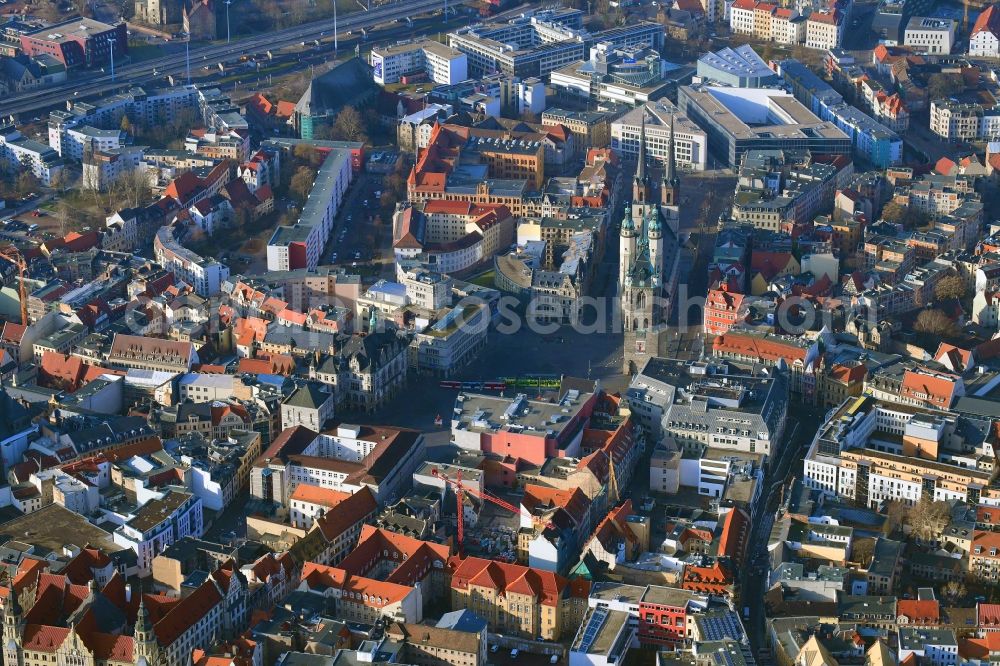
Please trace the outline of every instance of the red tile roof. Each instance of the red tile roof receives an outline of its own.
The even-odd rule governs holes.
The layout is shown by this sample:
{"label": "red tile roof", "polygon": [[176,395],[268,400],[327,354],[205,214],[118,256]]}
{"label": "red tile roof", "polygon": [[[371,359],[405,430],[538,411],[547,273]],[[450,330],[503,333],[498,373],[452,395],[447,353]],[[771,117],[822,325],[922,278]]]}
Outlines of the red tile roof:
{"label": "red tile roof", "polygon": [[341,603],[359,603],[365,606],[379,608],[402,600],[413,591],[413,587],[386,582],[360,576],[354,576],[342,569],[318,564],[313,562],[306,562],[303,566],[301,577],[303,582],[312,590],[322,591],[333,588],[354,596],[343,595]]}
{"label": "red tile roof", "polygon": [[732,571],[717,560],[709,566],[688,566],[684,569],[682,589],[704,593],[726,594],[733,581]]}
{"label": "red tile roof", "polygon": [[22,635],[22,648],[26,650],[44,652],[56,652],[65,640],[69,633],[69,628],[35,624],[27,624],[24,628]]}
{"label": "red tile roof", "polygon": [[115,635],[97,632],[91,632],[83,642],[91,649],[97,659],[124,662],[134,662],[134,640],[132,636],[127,634]]}
{"label": "red tile roof", "polygon": [[849,366],[841,364],[836,364],[829,370],[829,377],[835,380],[848,385],[863,381],[867,373],[866,365],[860,364]]}
{"label": "red tile roof", "polygon": [[941,342],[934,355],[934,359],[940,362],[943,357],[947,356],[952,364],[954,370],[961,371],[972,364],[972,350],[963,349],[948,343]]}
{"label": "red tile roof", "polygon": [[951,406],[960,378],[956,376],[943,373],[931,373],[917,369],[905,371],[899,395],[923,402],[938,408],[945,409]]}
{"label": "red tile roof", "polygon": [[[977,625],[980,627],[993,627],[1000,626],[1000,604],[977,603]],[[997,635],[1000,635],[999,631]]]}
{"label": "red tile roof", "polygon": [[839,21],[839,12],[835,11],[833,12],[827,12],[823,11],[819,12],[814,11],[809,15],[808,20],[812,22],[821,23],[831,25],[836,25]]}
{"label": "red tile roof", "polygon": [[83,375],[86,371],[86,366],[81,358],[70,355],[66,355],[53,351],[45,351],[42,356],[38,371],[37,384],[45,388],[64,390],[72,392],[77,390],[82,384]]}
{"label": "red tile roof", "polygon": [[755,250],[752,254],[751,259],[751,271],[761,273],[766,280],[770,281],[777,275],[788,268],[788,265],[795,259],[791,252],[784,252],[762,251]]}
{"label": "red tile roof", "polygon": [[[1000,533],[990,531],[974,530],[970,556],[973,558],[982,558],[987,559],[1000,560]],[[997,555],[991,554],[991,549],[997,549]]]}
{"label": "red tile roof", "polygon": [[963,638],[959,640],[959,655],[965,659],[981,659],[985,662],[988,662],[991,653],[1000,653],[1000,632],[992,631],[986,633],[984,638]]}
{"label": "red tile roof", "polygon": [[899,599],[897,602],[897,618],[903,617],[908,618],[908,625],[927,626],[940,624],[940,606],[938,600]]}
{"label": "red tile roof", "polygon": [[567,490],[531,484],[525,484],[521,505],[530,512],[561,508],[569,514],[577,525],[582,525],[590,506],[590,500],[580,488],[575,488]]}
{"label": "red tile roof", "polygon": [[111,558],[101,550],[88,547],[85,547],[59,572],[68,578],[72,583],[79,585],[87,585],[94,577],[94,571],[108,568],[111,563]]}
{"label": "red tile roof", "polygon": [[723,557],[728,557],[734,560],[741,559],[746,544],[745,540],[749,534],[749,518],[743,510],[738,508],[733,508],[725,516],[719,539],[718,556]]}
{"label": "red tile roof", "polygon": [[592,538],[597,540],[606,549],[610,549],[619,539],[634,545],[638,545],[638,538],[633,531],[627,524],[627,517],[633,514],[632,500],[628,499],[608,513],[595,530]]}
{"label": "red tile roof", "polygon": [[756,336],[735,331],[730,331],[725,334],[717,337],[713,343],[713,348],[716,353],[728,353],[758,359],[762,361],[775,363],[781,358],[790,365],[796,361],[804,362],[807,356],[808,349],[792,343],[786,343],[774,338],[767,339]]}
{"label": "red tile roof", "polygon": [[396,565],[388,574],[383,577],[385,581],[405,585],[414,585],[433,569],[436,561],[442,566],[448,561],[450,550],[448,546],[425,541],[372,526],[367,524],[362,526],[360,538],[357,546],[345,558],[340,564],[341,568],[353,575],[366,576],[381,562],[388,562]]}
{"label": "red tile roof", "polygon": [[154,624],[154,631],[161,646],[169,646],[206,615],[217,605],[222,602],[223,598],[213,580],[207,580],[190,594],[182,599],[167,611],[165,615]]}
{"label": "red tile roof", "polygon": [[0,335],[3,342],[14,343],[20,343],[26,328],[25,326],[11,322],[6,322]]}
{"label": "red tile roof", "polygon": [[982,32],[989,32],[996,36],[1000,36],[1000,10],[998,10],[996,5],[990,5],[983,11],[979,15],[970,33],[970,37]]}
{"label": "red tile roof", "polygon": [[452,573],[451,588],[463,591],[468,590],[470,586],[489,587],[501,596],[509,592],[534,596],[537,603],[549,606],[556,606],[567,591],[568,580],[554,573],[525,566],[472,557],[461,558],[454,555],[449,561],[448,566]]}
{"label": "red tile roof", "polygon": [[288,455],[299,454],[317,437],[318,433],[303,426],[297,426],[282,430],[254,464],[259,467],[265,467],[265,460],[278,458],[285,460]]}
{"label": "red tile roof", "polygon": [[939,174],[948,176],[958,172],[958,166],[952,159],[945,157],[941,157],[936,163],[933,170]]}
{"label": "red tile roof", "polygon": [[364,487],[359,491],[351,495],[339,504],[334,511],[329,511],[316,521],[316,524],[328,542],[334,541],[347,530],[362,522],[369,516],[375,513],[378,507],[374,496],[368,487]]}
{"label": "red tile roof", "polygon": [[321,505],[330,508],[334,507],[350,496],[350,493],[338,491],[331,489],[305,483],[300,483],[295,489],[290,497],[291,501],[297,501]]}
{"label": "red tile roof", "polygon": [[270,355],[263,355],[258,358],[241,358],[237,370],[238,373],[256,374],[276,374],[286,376],[291,374],[295,369],[295,363],[293,357],[283,354],[274,354]]}

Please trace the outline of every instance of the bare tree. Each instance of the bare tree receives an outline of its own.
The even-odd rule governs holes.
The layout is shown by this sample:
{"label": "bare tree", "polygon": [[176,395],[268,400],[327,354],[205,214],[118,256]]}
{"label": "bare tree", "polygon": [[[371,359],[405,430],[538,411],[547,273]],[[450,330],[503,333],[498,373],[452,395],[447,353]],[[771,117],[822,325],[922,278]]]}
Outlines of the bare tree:
{"label": "bare tree", "polygon": [[138,165],[123,172],[117,180],[123,191],[127,206],[132,207],[136,207],[148,203],[152,195],[152,189],[149,175],[143,166]]}
{"label": "bare tree", "polygon": [[16,188],[19,196],[23,197],[37,191],[40,186],[40,182],[33,170],[33,166],[29,158],[25,158],[21,163],[21,170],[17,178]]}
{"label": "bare tree", "polygon": [[959,581],[953,580],[947,582],[942,589],[944,596],[953,603],[967,595],[967,589],[963,582]]}
{"label": "bare tree", "polygon": [[958,328],[954,321],[942,310],[933,308],[921,311],[914,322],[914,331],[936,338],[945,338],[952,337],[957,334]]}
{"label": "bare tree", "polygon": [[50,178],[50,187],[60,192],[64,192],[69,184],[69,177],[65,168],[55,170]]}
{"label": "bare tree", "polygon": [[910,534],[924,541],[933,541],[942,534],[950,519],[950,507],[946,502],[936,501],[923,497],[907,513],[906,523],[910,529]]}
{"label": "bare tree", "polygon": [[874,554],[875,539],[868,537],[863,537],[855,540],[852,546],[852,559],[863,567],[867,567],[870,564]]}
{"label": "bare tree", "polygon": [[936,300],[962,299],[967,293],[965,281],[959,275],[950,275],[942,278],[936,286],[934,294]]}
{"label": "bare tree", "polygon": [[897,529],[901,529],[905,520],[908,507],[904,502],[897,500],[891,500],[887,502],[884,512],[886,519],[883,524],[882,533],[886,536],[892,535]]}
{"label": "bare tree", "polygon": [[366,142],[368,138],[364,119],[356,108],[352,106],[345,106],[336,117],[331,132],[331,136],[334,140]]}
{"label": "bare tree", "polygon": [[301,166],[296,171],[291,180],[289,187],[290,192],[302,203],[306,201],[314,183],[316,172],[309,167]]}
{"label": "bare tree", "polygon": [[71,224],[74,217],[75,211],[73,207],[67,199],[60,199],[56,204],[53,213],[54,218],[59,222],[60,236],[65,236],[75,225]]}

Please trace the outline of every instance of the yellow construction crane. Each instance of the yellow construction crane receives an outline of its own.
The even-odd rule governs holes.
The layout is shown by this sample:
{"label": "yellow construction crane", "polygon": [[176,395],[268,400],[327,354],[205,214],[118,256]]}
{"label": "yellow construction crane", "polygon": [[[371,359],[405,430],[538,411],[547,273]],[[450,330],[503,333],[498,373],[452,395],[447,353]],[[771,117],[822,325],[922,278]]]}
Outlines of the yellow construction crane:
{"label": "yellow construction crane", "polygon": [[18,290],[20,306],[21,324],[26,327],[28,322],[26,280],[27,264],[21,252],[12,244],[0,249],[0,256],[10,261],[17,266],[19,275],[19,283]]}

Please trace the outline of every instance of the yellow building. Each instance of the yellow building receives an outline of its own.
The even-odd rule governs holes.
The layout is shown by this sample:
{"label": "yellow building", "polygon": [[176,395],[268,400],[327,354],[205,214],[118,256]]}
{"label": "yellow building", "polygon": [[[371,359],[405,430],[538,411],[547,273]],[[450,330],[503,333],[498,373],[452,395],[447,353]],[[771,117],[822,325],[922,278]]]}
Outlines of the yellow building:
{"label": "yellow building", "polygon": [[471,557],[464,558],[452,557],[448,564],[452,609],[467,608],[488,622],[491,631],[528,638],[540,637],[545,640],[556,640],[575,633],[587,606],[588,584],[576,581],[572,582],[554,573],[524,566]]}

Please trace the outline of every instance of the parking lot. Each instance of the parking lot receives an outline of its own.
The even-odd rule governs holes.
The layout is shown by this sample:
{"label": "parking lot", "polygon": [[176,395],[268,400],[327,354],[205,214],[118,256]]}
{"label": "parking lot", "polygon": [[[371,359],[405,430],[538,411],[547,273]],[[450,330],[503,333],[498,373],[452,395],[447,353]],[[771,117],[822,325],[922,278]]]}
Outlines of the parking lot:
{"label": "parking lot", "polygon": [[356,269],[366,278],[370,279],[384,272],[386,278],[392,275],[391,265],[382,266],[387,257],[392,258],[390,249],[392,236],[391,220],[385,220],[378,224],[379,207],[382,185],[382,176],[360,173],[354,181],[336,218],[333,231],[323,254],[321,264],[340,264]]}
{"label": "parking lot", "polygon": [[60,234],[60,222],[52,214],[41,207],[48,199],[47,195],[32,193],[6,209],[0,210],[0,239],[14,242],[31,240],[40,242]]}

